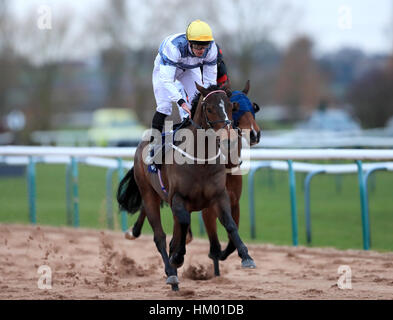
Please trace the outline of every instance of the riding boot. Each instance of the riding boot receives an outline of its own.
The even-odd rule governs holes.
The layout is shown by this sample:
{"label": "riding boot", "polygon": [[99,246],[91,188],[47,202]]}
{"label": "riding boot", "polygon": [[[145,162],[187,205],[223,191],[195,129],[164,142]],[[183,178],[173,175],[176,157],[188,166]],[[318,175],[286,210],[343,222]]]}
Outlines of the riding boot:
{"label": "riding boot", "polygon": [[156,138],[152,131],[152,133],[150,139],[149,149],[145,161],[148,165],[152,164],[154,160],[154,157],[157,152],[162,146],[161,134],[163,130],[164,124],[165,119],[167,115],[164,114],[157,111],[156,111],[153,117],[152,124],[152,130],[157,130],[160,132],[160,136]]}

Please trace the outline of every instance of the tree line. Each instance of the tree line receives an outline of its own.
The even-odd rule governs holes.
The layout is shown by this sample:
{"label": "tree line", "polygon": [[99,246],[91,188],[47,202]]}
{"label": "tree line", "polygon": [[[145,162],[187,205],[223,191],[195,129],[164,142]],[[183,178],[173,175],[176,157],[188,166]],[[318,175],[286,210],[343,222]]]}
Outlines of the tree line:
{"label": "tree line", "polygon": [[[149,125],[155,108],[151,80],[153,62],[160,43],[167,34],[185,31],[184,19],[173,19],[174,16],[187,17],[187,21],[203,16],[211,23],[217,41],[222,49],[233,89],[240,89],[249,78],[252,86],[251,97],[260,105],[281,105],[287,108],[289,120],[295,121],[306,118],[322,101],[327,101],[333,106],[351,106],[351,111],[364,128],[382,127],[393,114],[393,60],[389,55],[370,56],[355,48],[345,48],[332,53],[317,56],[314,52],[315,44],[307,35],[295,36],[286,48],[279,48],[273,39],[280,28],[287,30],[296,20],[298,12],[284,1],[251,1],[245,2],[233,0],[211,2],[203,0],[192,8],[184,6],[180,0],[148,0],[143,2],[128,0],[106,1],[102,7],[95,8],[83,23],[71,11],[65,11],[60,15],[53,14],[52,30],[40,30],[36,27],[37,11],[33,11],[22,21],[12,17],[10,0],[0,0],[0,119],[14,109],[22,110],[27,118],[26,134],[34,130],[54,130],[52,118],[57,114],[83,110],[90,111],[102,107],[121,107],[134,109],[142,122]],[[6,131],[6,127],[0,121],[0,131]],[[232,17],[230,27],[226,16]],[[90,52],[86,57],[79,52]]]}

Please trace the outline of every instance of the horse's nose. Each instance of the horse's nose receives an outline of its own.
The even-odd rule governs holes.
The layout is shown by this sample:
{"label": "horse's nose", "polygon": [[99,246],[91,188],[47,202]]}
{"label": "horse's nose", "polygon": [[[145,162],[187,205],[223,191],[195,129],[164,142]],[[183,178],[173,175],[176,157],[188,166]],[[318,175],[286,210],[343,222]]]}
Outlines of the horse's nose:
{"label": "horse's nose", "polygon": [[250,133],[250,141],[252,145],[259,143],[260,139],[261,132],[260,131],[256,132],[257,131],[253,130]]}

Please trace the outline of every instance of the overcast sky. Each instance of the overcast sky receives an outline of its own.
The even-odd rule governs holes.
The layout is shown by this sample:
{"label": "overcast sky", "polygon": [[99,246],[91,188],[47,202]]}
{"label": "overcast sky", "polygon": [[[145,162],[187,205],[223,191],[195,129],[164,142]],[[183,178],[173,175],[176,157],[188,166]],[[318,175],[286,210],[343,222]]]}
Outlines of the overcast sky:
{"label": "overcast sky", "polygon": [[[390,52],[393,48],[393,0],[330,0],[326,1],[322,0],[289,0],[293,3],[300,4],[304,11],[303,19],[300,23],[300,27],[314,38],[319,48],[324,51],[338,48],[344,46],[352,46],[359,47],[368,52]],[[347,29],[345,25],[345,14],[349,11],[352,18],[352,25]]]}
{"label": "overcast sky", "polygon": [[[276,41],[282,46],[286,46],[295,34],[308,34],[314,41],[316,50],[320,52],[329,52],[345,46],[357,47],[369,53],[387,53],[393,51],[393,0],[298,0],[286,0],[300,10],[299,21],[292,28],[277,35]],[[49,5],[55,13],[65,7],[74,8],[81,20],[88,14],[92,7],[100,6],[104,0],[26,0],[11,0],[16,13],[20,15],[41,5]],[[247,5],[247,0],[242,0],[242,4]]]}

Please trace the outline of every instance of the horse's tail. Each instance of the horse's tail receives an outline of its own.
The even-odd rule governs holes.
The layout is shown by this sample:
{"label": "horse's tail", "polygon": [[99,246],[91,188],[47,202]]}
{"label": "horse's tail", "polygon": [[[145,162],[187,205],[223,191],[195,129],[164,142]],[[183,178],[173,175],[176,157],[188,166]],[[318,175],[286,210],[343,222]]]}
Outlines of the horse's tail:
{"label": "horse's tail", "polygon": [[142,202],[141,194],[135,180],[134,175],[134,167],[132,167],[124,177],[119,184],[117,192],[117,201],[119,205],[120,210],[124,210],[132,214],[136,213],[140,209]]}

